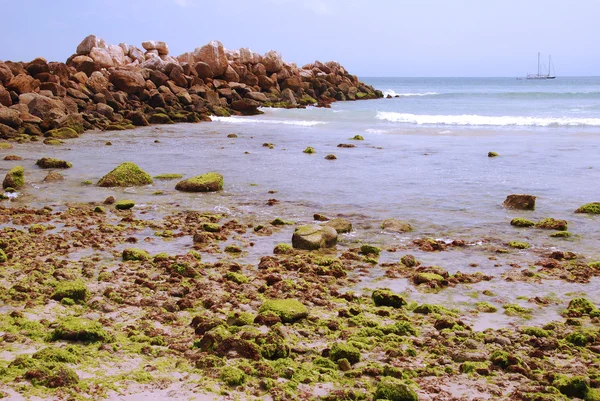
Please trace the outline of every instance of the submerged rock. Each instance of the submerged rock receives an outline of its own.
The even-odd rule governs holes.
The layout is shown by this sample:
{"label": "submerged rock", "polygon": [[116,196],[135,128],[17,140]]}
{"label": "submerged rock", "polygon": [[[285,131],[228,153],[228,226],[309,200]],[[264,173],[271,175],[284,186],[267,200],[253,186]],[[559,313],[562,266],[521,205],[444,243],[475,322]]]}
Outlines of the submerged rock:
{"label": "submerged rock", "polygon": [[600,214],[600,202],[593,202],[583,205],[574,211],[576,213],[599,214]]}
{"label": "submerged rock", "polygon": [[46,182],[54,182],[63,181],[64,179],[64,177],[59,173],[55,171],[50,171],[46,176],[43,181]]}
{"label": "submerged rock", "polygon": [[223,177],[221,174],[214,172],[211,172],[191,178],[181,181],[176,185],[175,189],[179,191],[188,192],[213,192],[218,191],[223,189],[224,181]]}
{"label": "submerged rock", "polygon": [[295,249],[314,250],[336,246],[337,240],[337,231],[331,227],[315,225],[311,224],[312,225],[306,225],[296,228],[296,229],[292,237],[292,244]]}
{"label": "submerged rock", "polygon": [[338,234],[343,233],[347,233],[351,232],[353,227],[351,222],[345,219],[341,218],[336,218],[332,220],[331,220],[324,224],[326,226],[334,228]]}
{"label": "submerged rock", "polygon": [[552,218],[547,218],[542,220],[536,224],[535,225],[536,228],[545,229],[549,229],[563,231],[567,230],[568,225],[567,221],[563,220],[559,220]]}
{"label": "submerged rock", "polygon": [[381,228],[387,231],[398,233],[402,233],[409,232],[413,230],[412,226],[406,222],[394,219],[385,219],[381,225]]}
{"label": "submerged rock", "polygon": [[97,185],[101,187],[123,187],[147,185],[152,184],[152,177],[132,162],[124,162],[99,180]]}
{"label": "submerged rock", "polygon": [[56,168],[66,169],[72,167],[72,163],[63,160],[52,158],[45,157],[40,159],[36,162],[36,165],[43,169]]}
{"label": "submerged rock", "polygon": [[536,196],[524,194],[510,194],[503,203],[504,207],[509,209],[526,210],[534,210],[535,206]]}

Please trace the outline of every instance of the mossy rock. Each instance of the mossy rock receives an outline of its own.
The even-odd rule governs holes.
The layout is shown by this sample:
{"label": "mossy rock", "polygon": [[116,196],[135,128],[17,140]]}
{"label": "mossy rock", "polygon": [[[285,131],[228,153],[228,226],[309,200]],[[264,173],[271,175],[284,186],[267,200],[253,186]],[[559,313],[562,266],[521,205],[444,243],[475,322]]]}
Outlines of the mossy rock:
{"label": "mossy rock", "polygon": [[312,154],[316,153],[316,150],[312,147],[308,147],[304,149],[303,152],[304,153],[308,154]]}
{"label": "mossy rock", "polygon": [[331,220],[324,224],[326,226],[334,228],[338,234],[344,233],[348,233],[352,231],[353,226],[351,222],[345,219],[341,218],[336,218]]}
{"label": "mossy rock", "polygon": [[228,272],[225,274],[225,278],[230,281],[234,282],[238,284],[244,284],[249,282],[249,278],[244,275],[240,273],[234,272]]}
{"label": "mossy rock", "polygon": [[329,154],[325,156],[325,160],[335,160],[338,158],[333,154]]}
{"label": "mossy rock", "polygon": [[72,163],[63,160],[52,158],[45,157],[40,159],[36,162],[36,165],[43,169],[56,168],[65,169],[70,168],[72,167]]}
{"label": "mossy rock", "polygon": [[576,208],[575,213],[599,214],[600,214],[600,202],[593,202],[580,206],[577,210]]}
{"label": "mossy rock", "polygon": [[395,308],[400,308],[407,304],[403,297],[399,295],[388,289],[379,289],[372,292],[372,298],[376,306],[387,306]]}
{"label": "mossy rock", "polygon": [[294,248],[289,244],[283,243],[278,243],[274,248],[273,253],[276,254],[290,254],[294,252]]}
{"label": "mossy rock", "polygon": [[552,218],[546,218],[537,223],[536,223],[535,227],[537,228],[544,229],[548,229],[562,231],[566,231],[568,227],[568,223],[564,220],[559,220]]}
{"label": "mossy rock", "polygon": [[50,335],[50,341],[64,340],[69,341],[92,342],[108,342],[112,341],[112,336],[107,333],[101,324],[97,321],[87,319],[72,317],[68,317],[61,321],[59,321],[57,326]]}
{"label": "mossy rock", "polygon": [[132,208],[135,206],[135,202],[132,200],[120,200],[115,203],[115,208],[119,210],[127,210]]}
{"label": "mossy rock", "polygon": [[438,286],[442,286],[448,283],[445,283],[445,278],[439,274],[428,272],[421,272],[414,275],[412,279],[415,284],[419,285],[421,284],[434,283]]}
{"label": "mossy rock", "polygon": [[210,172],[208,173],[191,178],[181,181],[176,185],[175,189],[179,191],[188,192],[212,192],[219,191],[223,189],[224,181],[223,176],[216,172]]}
{"label": "mossy rock", "polygon": [[353,137],[348,139],[353,140],[364,140],[364,137],[360,135],[356,135]]}
{"label": "mossy rock", "polygon": [[589,377],[579,376],[571,376],[557,375],[551,385],[556,388],[563,394],[569,397],[574,398],[587,399],[590,391],[590,381]]}
{"label": "mossy rock", "polygon": [[5,263],[7,260],[7,256],[4,250],[2,249],[0,249],[0,263]]}
{"label": "mossy rock", "polygon": [[226,321],[228,325],[233,326],[241,326],[252,325],[256,317],[253,313],[249,312],[231,312],[228,316]]}
{"label": "mossy rock", "polygon": [[512,241],[507,244],[510,246],[510,247],[518,249],[527,249],[531,247],[532,246],[528,243],[526,242]]}
{"label": "mossy rock", "polygon": [[106,131],[122,131],[126,130],[135,129],[135,125],[134,125],[127,121],[128,122],[119,123],[115,123],[107,125],[104,129]]}
{"label": "mossy rock", "polygon": [[438,305],[426,304],[422,304],[418,306],[412,311],[415,313],[422,314],[426,315],[434,313],[439,313],[443,311],[443,307],[442,307]]}
{"label": "mossy rock", "polygon": [[32,358],[45,362],[73,363],[79,363],[80,359],[81,359],[78,354],[74,352],[74,347],[63,348],[53,347],[46,347],[32,354]]}
{"label": "mossy rock", "polygon": [[67,127],[60,127],[62,128],[58,128],[45,132],[44,136],[48,138],[59,139],[67,139],[78,138],[79,134],[74,129]]}
{"label": "mossy rock", "polygon": [[308,310],[306,306],[296,299],[274,299],[265,301],[259,309],[259,313],[271,312],[278,316],[283,323],[292,323],[307,317],[308,315]]}
{"label": "mossy rock", "polygon": [[295,230],[292,237],[292,245],[295,249],[312,250],[334,247],[337,243],[337,232],[333,227],[322,226],[311,224],[313,225],[306,225],[298,227]]}
{"label": "mossy rock", "polygon": [[215,233],[219,232],[221,230],[221,226],[215,223],[203,223],[202,225],[202,229],[205,231]]}
{"label": "mossy rock", "polygon": [[343,343],[337,342],[331,347],[329,355],[332,360],[336,362],[342,359],[349,360],[350,364],[354,364],[359,362],[361,358],[360,350],[354,346],[348,343]]}
{"label": "mossy rock", "polygon": [[488,157],[497,157],[500,155],[497,152],[491,151],[489,152],[488,153]]}
{"label": "mossy rock", "polygon": [[234,253],[234,254],[243,252],[242,251],[242,249],[240,246],[236,245],[228,245],[224,248],[224,252],[229,253]]}
{"label": "mossy rock", "polygon": [[7,173],[4,179],[3,184],[4,189],[10,188],[19,189],[24,186],[24,168],[21,166],[15,166]]}
{"label": "mossy rock", "polygon": [[122,256],[123,261],[142,261],[150,259],[150,257],[149,253],[144,250],[136,248],[128,248],[124,250],[123,249]]}
{"label": "mossy rock", "polygon": [[494,306],[487,302],[483,301],[482,302],[478,302],[475,304],[476,308],[477,311],[485,313],[493,313],[497,312],[498,309]]}
{"label": "mossy rock", "polygon": [[501,307],[505,310],[504,313],[509,316],[516,316],[527,317],[531,314],[532,310],[532,309],[524,307],[523,307],[517,304],[505,304]]}
{"label": "mossy rock", "polygon": [[568,238],[572,236],[572,233],[568,231],[558,231],[551,234],[550,233],[550,237],[555,238]]}
{"label": "mossy rock", "polygon": [[58,139],[52,138],[47,138],[42,142],[46,145],[53,146],[59,146],[63,144],[64,142]]}
{"label": "mossy rock", "polygon": [[518,217],[511,220],[510,224],[513,226],[518,227],[531,227],[535,225],[536,223],[530,220],[523,218]]}
{"label": "mossy rock", "polygon": [[58,284],[51,298],[59,301],[65,298],[69,298],[73,300],[80,301],[85,301],[89,295],[89,292],[85,283],[82,279],[72,281],[63,281]]}
{"label": "mossy rock", "polygon": [[238,386],[244,384],[246,380],[246,375],[241,369],[234,367],[230,366],[226,366],[221,369],[220,378],[223,382],[230,386]]}
{"label": "mossy rock", "polygon": [[545,338],[550,336],[551,332],[542,328],[530,326],[520,327],[520,332],[531,336],[541,338]]}
{"label": "mossy rock", "polygon": [[575,298],[570,301],[567,308],[567,314],[574,315],[574,316],[579,315],[584,315],[590,313],[597,308],[595,306],[592,302],[585,298],[579,297],[581,298]]}
{"label": "mossy rock", "polygon": [[377,385],[373,400],[403,401],[418,401],[418,395],[407,382],[391,377],[384,377]]}
{"label": "mossy rock", "polygon": [[[6,150],[7,149],[12,149],[13,147],[14,146],[10,143],[6,142],[0,142],[0,149]],[[10,160],[8,159],[4,158],[6,159],[4,160]],[[14,159],[14,160],[18,160],[17,159]],[[18,159],[19,160],[21,160],[22,159]]]}
{"label": "mossy rock", "polygon": [[174,123],[171,119],[167,114],[160,113],[156,113],[156,114],[151,115],[148,120],[150,124],[172,124]]}
{"label": "mossy rock", "polygon": [[394,219],[385,219],[381,225],[381,229],[391,232],[398,233],[402,233],[411,232],[414,228],[408,223],[400,220]]}
{"label": "mossy rock", "polygon": [[180,179],[184,176],[182,174],[178,174],[174,173],[172,174],[166,173],[168,174],[161,174],[154,177],[154,179],[161,180],[167,180]]}
{"label": "mossy rock", "polygon": [[41,386],[49,388],[71,387],[77,385],[79,381],[79,377],[72,369],[61,363],[39,363],[27,370],[23,377],[31,382],[32,385],[37,386]]}
{"label": "mossy rock", "polygon": [[360,253],[364,255],[372,255],[379,256],[381,251],[378,247],[370,245],[365,244],[360,247]]}
{"label": "mossy rock", "polygon": [[148,185],[153,183],[151,176],[144,171],[135,164],[131,162],[122,163],[106,175],[98,182],[98,186],[103,187],[124,187]]}

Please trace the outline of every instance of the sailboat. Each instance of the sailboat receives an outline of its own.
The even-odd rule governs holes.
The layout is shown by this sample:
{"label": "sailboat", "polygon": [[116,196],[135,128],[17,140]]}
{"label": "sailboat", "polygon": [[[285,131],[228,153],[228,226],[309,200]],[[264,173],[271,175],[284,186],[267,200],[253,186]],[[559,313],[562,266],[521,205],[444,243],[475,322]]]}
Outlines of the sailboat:
{"label": "sailboat", "polygon": [[542,74],[541,69],[542,65],[540,59],[540,54],[538,51],[538,69],[537,74],[528,74],[525,78],[529,80],[532,79],[554,79],[557,77],[551,72],[553,69],[553,67],[551,59],[551,55],[549,56],[548,73],[546,74]]}

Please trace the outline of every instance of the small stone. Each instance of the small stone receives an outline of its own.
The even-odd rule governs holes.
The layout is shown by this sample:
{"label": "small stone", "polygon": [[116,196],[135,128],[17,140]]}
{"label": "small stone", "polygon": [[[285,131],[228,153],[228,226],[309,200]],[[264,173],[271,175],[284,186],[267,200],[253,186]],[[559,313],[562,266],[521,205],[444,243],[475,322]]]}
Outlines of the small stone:
{"label": "small stone", "polygon": [[503,206],[508,209],[529,210],[534,210],[535,206],[536,196],[524,194],[513,194],[508,196],[504,202],[503,201]]}

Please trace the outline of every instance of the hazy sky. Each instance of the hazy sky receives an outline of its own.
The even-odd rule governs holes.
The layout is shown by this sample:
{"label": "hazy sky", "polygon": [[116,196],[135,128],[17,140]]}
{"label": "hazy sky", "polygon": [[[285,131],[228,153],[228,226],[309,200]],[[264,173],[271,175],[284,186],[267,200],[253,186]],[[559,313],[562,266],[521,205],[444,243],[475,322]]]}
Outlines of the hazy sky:
{"label": "hazy sky", "polygon": [[88,0],[82,1],[60,0],[0,0],[0,8],[3,12],[0,40],[0,60],[30,60],[40,55],[49,60],[65,61],[84,37],[92,33],[113,44],[121,42],[139,45],[145,40],[164,40],[175,55],[191,50],[213,39],[219,40],[228,48],[248,47],[262,53],[271,49],[279,50],[286,60],[300,65],[316,60],[338,60],[352,73],[362,76],[520,76],[536,71],[538,50],[544,55],[552,54],[557,75],[600,75],[600,0],[302,0]]}

